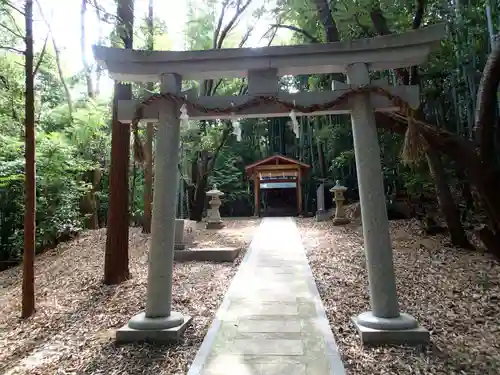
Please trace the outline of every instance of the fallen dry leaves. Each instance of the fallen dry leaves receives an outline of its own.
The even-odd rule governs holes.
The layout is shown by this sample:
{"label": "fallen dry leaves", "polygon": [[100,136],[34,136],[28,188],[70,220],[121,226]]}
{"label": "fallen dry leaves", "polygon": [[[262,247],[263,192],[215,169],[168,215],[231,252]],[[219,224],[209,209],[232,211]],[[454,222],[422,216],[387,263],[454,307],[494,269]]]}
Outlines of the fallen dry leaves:
{"label": "fallen dry leaves", "polygon": [[[180,344],[163,346],[141,345],[116,346],[112,339],[114,331],[144,307],[146,283],[146,262],[148,238],[137,229],[130,229],[130,267],[133,278],[119,286],[105,286],[101,284],[105,237],[105,230],[87,232],[75,240],[37,258],[36,267],[37,314],[25,322],[19,320],[21,275],[19,267],[0,273],[0,374],[131,374],[185,374],[210,324],[241,258],[233,264],[216,264],[193,262],[175,264],[173,298],[174,309],[194,316],[194,321]],[[415,316],[432,334],[432,344],[427,348],[363,348],[349,317],[369,309],[365,262],[362,246],[361,227],[356,223],[343,227],[333,227],[330,222],[315,223],[314,219],[299,219],[298,224],[313,272],[346,367],[348,375],[403,374],[491,375],[500,373],[500,300],[500,264],[487,255],[447,248],[443,237],[420,237],[415,223],[411,221],[391,222],[398,288],[402,310]],[[245,246],[250,240],[257,220],[228,220],[222,231],[205,231],[199,224],[187,223],[188,241],[195,247],[228,246]]]}
{"label": "fallen dry leaves", "polygon": [[437,236],[425,238],[419,237],[417,224],[412,221],[394,221],[390,223],[394,247],[394,259],[401,310],[411,314],[417,318],[420,323],[431,331],[431,344],[427,349],[394,347],[376,348],[363,348],[350,318],[358,313],[369,310],[368,287],[361,228],[358,224],[354,223],[344,227],[335,227],[329,222],[318,223],[311,219],[299,219],[298,224],[311,267],[344,362],[348,375],[396,374],[401,375],[410,374],[485,375],[500,374],[500,264],[487,254],[468,252],[446,247],[446,238]]}
{"label": "fallen dry leaves", "polygon": [[[198,222],[185,220],[185,228],[184,241],[187,248],[200,248],[233,247],[244,247],[246,243],[246,238],[242,232],[242,229],[240,225],[234,225],[234,223],[239,223],[239,220],[231,218],[224,218],[224,228],[221,230],[209,230],[205,229],[206,222]],[[244,219],[244,222],[252,222],[251,219]],[[254,219],[252,226],[257,222]]]}
{"label": "fallen dry leaves", "polygon": [[[102,284],[104,249],[106,234],[105,229],[86,232],[76,239],[38,257],[36,261],[36,314],[26,321],[19,321],[21,293],[21,270],[19,266],[0,273],[0,373],[5,375],[24,374],[56,375],[61,374],[104,374],[109,375],[166,374],[170,375],[185,374],[201,342],[244,253],[233,264],[217,264],[197,262],[176,263],[174,267],[173,294],[173,309],[194,316],[193,322],[186,332],[184,341],[177,345],[154,346],[148,344],[116,346],[113,341],[114,330],[126,323],[129,318],[144,309],[146,287],[148,236],[141,233],[139,228],[130,229],[130,263],[131,279],[117,286],[106,286]],[[244,248],[250,241],[258,220],[225,220],[226,227],[215,234],[211,231],[209,238],[205,240],[203,232],[194,234],[198,243],[210,242],[219,245],[237,244]]]}

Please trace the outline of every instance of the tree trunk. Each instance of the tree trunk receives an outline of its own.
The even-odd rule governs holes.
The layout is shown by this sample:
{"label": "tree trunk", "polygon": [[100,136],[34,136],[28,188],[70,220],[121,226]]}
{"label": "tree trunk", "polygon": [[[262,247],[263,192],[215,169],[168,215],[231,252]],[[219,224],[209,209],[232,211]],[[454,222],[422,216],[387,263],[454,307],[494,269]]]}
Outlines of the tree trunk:
{"label": "tree trunk", "polygon": [[[98,23],[98,43],[102,45],[103,39],[104,41],[103,34],[102,21],[101,16],[101,12],[100,8],[98,4],[98,0],[94,0],[93,3],[96,16],[96,19]],[[102,72],[103,70],[99,64],[95,64],[95,70],[96,76],[94,88],[94,96],[97,97],[100,95],[100,81],[102,76]]]}
{"label": "tree trunk", "polygon": [[[319,133],[322,129],[322,125],[320,120],[317,116],[315,119],[315,123],[314,132],[316,136],[316,141],[318,156],[320,175],[321,178],[324,179],[327,177],[327,169],[326,164],[323,147],[323,143],[319,137]],[[312,144],[312,139],[311,142]]]}
{"label": "tree trunk", "polygon": [[495,133],[500,130],[496,128],[498,107],[497,92],[500,81],[500,41],[496,41],[492,51],[489,56],[484,68],[480,84],[477,95],[477,109],[475,122],[477,137],[479,141],[480,156],[485,166],[491,167],[495,167],[497,155],[495,141]]}
{"label": "tree trunk", "polygon": [[80,17],[80,28],[81,32],[80,41],[80,46],[81,54],[83,69],[87,87],[87,94],[89,98],[94,98],[95,96],[92,77],[92,71],[88,63],[86,51],[86,36],[85,19],[87,8],[87,0],[81,0]]}
{"label": "tree trunk", "polygon": [[[117,118],[117,108],[118,100],[130,100],[132,96],[132,89],[130,84],[115,82],[114,91],[112,129],[111,162],[109,181],[109,201],[107,231],[104,271],[104,284],[117,284],[129,278],[128,257],[129,220],[128,204],[130,145],[130,127],[119,122]],[[133,39],[133,0],[120,0],[118,4],[117,15],[121,25],[116,26],[126,49],[132,49]]]}
{"label": "tree trunk", "polygon": [[460,218],[460,213],[455,203],[446,178],[446,173],[440,155],[433,150],[428,150],[426,156],[430,172],[435,184],[436,194],[441,212],[447,224],[452,244],[459,247],[467,249],[473,249],[473,247],[470,243],[464,230]]}
{"label": "tree trunk", "polygon": [[462,221],[466,220],[469,213],[472,213],[474,210],[474,199],[469,181],[468,182],[464,170],[459,165],[455,165],[456,174],[459,181],[458,183],[462,198],[465,202],[465,209],[462,215]]}
{"label": "tree trunk", "polygon": [[25,56],[25,83],[26,87],[25,98],[25,201],[24,234],[23,273],[22,296],[22,318],[29,318],[35,311],[34,270],[34,264],[36,241],[36,171],[35,162],[36,158],[35,137],[34,89],[33,64],[33,0],[26,0],[25,5],[25,41],[26,45]]}
{"label": "tree trunk", "polygon": [[193,184],[188,191],[190,204],[190,212],[189,217],[190,219],[198,222],[202,221],[205,199],[205,192],[208,180],[208,175],[207,171],[208,163],[208,154],[205,150],[197,153],[196,157],[191,164],[191,179]]}
{"label": "tree trunk", "polygon": [[206,175],[201,178],[201,179],[197,181],[196,187],[194,191],[194,198],[191,205],[190,216],[190,220],[195,220],[193,221],[201,222],[203,218],[203,214],[205,207],[206,193],[208,182],[208,176]]}
{"label": "tree trunk", "polygon": [[130,217],[132,219],[132,223],[135,227],[137,224],[137,219],[135,216],[135,195],[136,191],[137,175],[137,166],[136,162],[132,159],[132,174],[131,178],[130,199],[130,207],[129,211]]}
{"label": "tree trunk", "polygon": [[339,32],[336,24],[333,18],[328,1],[324,0],[314,0],[314,1],[319,19],[325,31],[326,37],[327,42],[335,42],[340,40]]}
{"label": "tree trunk", "polygon": [[152,212],[153,190],[153,147],[154,125],[153,123],[148,123],[146,131],[145,157],[146,157],[145,163],[144,178],[144,208],[143,229],[143,233],[150,233],[151,231]]}
{"label": "tree trunk", "polygon": [[228,138],[230,131],[229,127],[226,127],[223,131],[221,137],[220,142],[217,148],[210,157],[208,151],[202,151],[197,153],[197,157],[192,161],[191,170],[192,182],[194,186],[188,189],[190,206],[191,208],[189,216],[190,220],[201,221],[203,216],[203,212],[205,207],[205,200],[208,183],[208,177],[214,169],[217,158],[220,152]]}
{"label": "tree trunk", "polygon": [[[146,135],[145,154],[144,185],[144,189],[143,204],[144,208],[143,227],[143,233],[151,233],[152,211],[153,189],[153,147],[154,125],[153,123],[147,123]],[[154,13],[153,0],[149,0],[147,24],[148,28],[148,50],[154,50],[154,28],[153,19]],[[153,91],[153,83],[148,83],[148,91]]]}
{"label": "tree trunk", "polygon": [[92,171],[88,173],[85,179],[91,183],[92,187],[90,191],[84,196],[80,205],[80,211],[83,215],[87,217],[84,223],[86,228],[93,229],[99,229],[98,203],[97,192],[99,190],[101,177],[101,172],[99,168],[97,168]]}
{"label": "tree trunk", "polygon": [[64,77],[62,66],[60,58],[60,52],[57,46],[54,35],[52,34],[51,33],[53,48],[54,46],[54,54],[58,73],[61,83],[63,86],[68,106],[68,111],[70,119],[72,122],[73,106],[72,99],[70,91],[68,86]]}
{"label": "tree trunk", "polygon": [[130,145],[130,127],[117,121],[117,104],[118,100],[126,100],[131,98],[131,88],[130,84],[123,84],[115,81],[115,89],[113,108],[112,131],[111,158],[111,163],[109,177],[109,201],[107,227],[107,235],[104,270],[104,283],[109,285],[121,283],[129,278],[128,259],[128,250],[129,216],[128,204]]}
{"label": "tree trunk", "polygon": [[[474,144],[461,136],[455,135],[445,130],[435,128],[419,121],[417,121],[420,133],[431,148],[436,151],[445,154],[458,164],[458,166],[464,170],[471,184],[476,190],[480,198],[480,204],[484,208],[488,218],[491,235],[488,235],[489,240],[484,243],[489,252],[500,258],[500,246],[491,246],[494,242],[491,238],[498,238],[500,243],[500,196],[497,191],[500,191],[500,172],[494,168],[488,168],[481,162],[480,157],[476,152]],[[386,114],[376,114],[377,121],[377,125],[400,134],[404,134],[406,125],[402,126],[402,124],[395,121],[388,120]]]}
{"label": "tree trunk", "polygon": [[[474,248],[468,240],[461,222],[460,211],[455,203],[448,183],[446,179],[446,173],[442,164],[441,156],[436,153],[435,150],[430,149],[426,151],[426,157],[428,164],[430,174],[434,176],[434,183],[436,195],[443,217],[449,230],[452,244],[464,248]],[[390,33],[386,20],[379,6],[377,4],[370,12],[372,22],[379,35],[385,35]],[[420,77],[415,65],[407,70],[399,69],[394,72],[400,77],[403,85],[420,85]],[[421,23],[425,4],[423,0],[419,0],[413,22],[412,29],[418,29]],[[421,108],[417,114],[417,118],[425,118]]]}

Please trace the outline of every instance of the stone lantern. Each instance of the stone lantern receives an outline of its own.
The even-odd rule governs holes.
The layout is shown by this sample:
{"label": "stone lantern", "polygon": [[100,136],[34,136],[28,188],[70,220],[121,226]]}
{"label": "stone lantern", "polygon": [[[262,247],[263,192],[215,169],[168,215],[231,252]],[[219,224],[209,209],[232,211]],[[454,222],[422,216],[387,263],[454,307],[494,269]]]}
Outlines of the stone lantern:
{"label": "stone lantern", "polygon": [[219,209],[222,203],[220,198],[225,194],[217,189],[216,185],[214,184],[212,189],[206,192],[207,196],[211,198],[209,202],[210,206],[207,212],[207,220],[206,229],[220,229],[224,227],[220,214]]}
{"label": "stone lantern", "polygon": [[345,216],[344,201],[345,201],[344,192],[348,189],[340,184],[338,179],[335,186],[330,189],[333,194],[333,199],[336,205],[335,215],[333,221],[333,225],[342,225],[347,224],[351,221]]}

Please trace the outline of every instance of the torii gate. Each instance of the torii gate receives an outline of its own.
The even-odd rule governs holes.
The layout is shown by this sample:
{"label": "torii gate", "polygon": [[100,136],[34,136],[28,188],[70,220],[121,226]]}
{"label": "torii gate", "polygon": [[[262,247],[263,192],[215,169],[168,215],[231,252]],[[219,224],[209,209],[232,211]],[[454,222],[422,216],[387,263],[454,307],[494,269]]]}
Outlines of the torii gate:
{"label": "torii gate", "polygon": [[[118,106],[118,120],[123,123],[138,122],[137,108],[141,107],[141,119],[149,122],[158,121],[151,244],[148,269],[147,301],[145,311],[131,319],[128,324],[117,332],[117,341],[155,340],[160,342],[180,336],[192,318],[171,311],[172,278],[180,135],[180,106],[186,104],[190,119],[215,119],[230,118],[234,115],[239,118],[288,116],[292,109],[299,115],[313,115],[351,113],[366,259],[369,281],[371,311],[362,313],[353,319],[364,343],[426,343],[429,339],[429,332],[418,325],[414,318],[399,311],[393,263],[393,254],[389,233],[378,140],[373,111],[395,111],[406,105],[416,109],[419,105],[419,87],[409,86],[384,87],[381,83],[371,84],[368,72],[409,67],[423,63],[433,48],[438,46],[445,33],[445,24],[440,24],[397,35],[391,35],[345,42],[305,45],[175,52],[169,51],[139,51],[94,46],[95,59],[109,71],[111,77],[116,80],[138,82],[161,82],[161,93],[141,104],[136,101],[119,101]],[[278,78],[285,75],[320,74],[326,73],[347,73],[348,84],[335,83],[330,91],[289,94],[278,91]],[[193,91],[181,92],[182,80],[200,80],[233,77],[248,77],[248,96],[198,97]]]}

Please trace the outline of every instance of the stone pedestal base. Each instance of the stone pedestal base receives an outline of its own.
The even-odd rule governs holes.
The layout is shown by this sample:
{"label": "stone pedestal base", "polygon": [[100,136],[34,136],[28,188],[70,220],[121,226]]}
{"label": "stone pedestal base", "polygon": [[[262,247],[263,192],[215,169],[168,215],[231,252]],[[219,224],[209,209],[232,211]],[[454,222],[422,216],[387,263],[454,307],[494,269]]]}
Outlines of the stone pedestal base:
{"label": "stone pedestal base", "polygon": [[174,250],[181,250],[185,249],[184,238],[184,233],[185,221],[182,219],[175,219],[175,227],[174,246]]}
{"label": "stone pedestal base", "polygon": [[327,211],[317,211],[315,217],[316,217],[316,221],[319,222],[328,220],[330,217],[330,213]]}
{"label": "stone pedestal base", "polygon": [[222,229],[224,226],[223,222],[207,222],[206,227],[206,229]]}
{"label": "stone pedestal base", "polygon": [[233,262],[237,257],[242,250],[239,248],[200,248],[198,249],[187,249],[179,251],[175,251],[174,256],[174,260],[179,261],[200,261],[223,262]]}
{"label": "stone pedestal base", "polygon": [[419,325],[413,317],[407,314],[401,313],[399,318],[389,319],[375,318],[371,312],[366,312],[352,318],[354,324],[360,335],[362,344],[369,345],[407,345],[411,346],[424,345],[428,344],[430,340],[430,336],[429,331]]}
{"label": "stone pedestal base", "polygon": [[350,219],[346,218],[334,218],[333,220],[333,224],[336,225],[345,225],[350,223]]}
{"label": "stone pedestal base", "polygon": [[192,317],[173,312],[170,317],[162,318],[146,318],[144,313],[139,314],[131,319],[128,324],[119,329],[116,333],[116,343],[123,343],[144,342],[157,343],[166,343],[179,340],[192,320]]}

